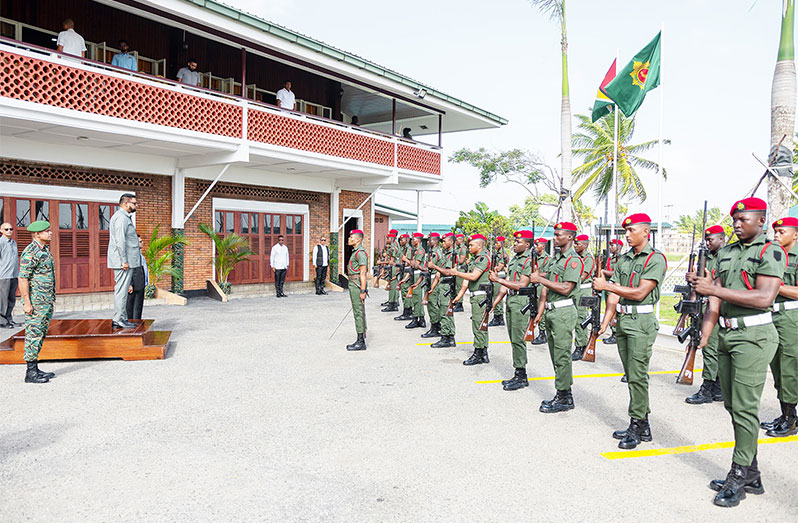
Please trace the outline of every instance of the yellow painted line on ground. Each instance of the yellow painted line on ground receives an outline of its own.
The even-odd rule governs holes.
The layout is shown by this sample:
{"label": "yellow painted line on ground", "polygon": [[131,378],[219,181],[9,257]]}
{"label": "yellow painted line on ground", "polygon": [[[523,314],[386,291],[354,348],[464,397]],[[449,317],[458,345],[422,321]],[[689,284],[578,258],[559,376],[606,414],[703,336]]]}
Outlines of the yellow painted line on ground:
{"label": "yellow painted line on ground", "polygon": [[[642,450],[619,451],[604,452],[600,454],[607,459],[612,460],[644,457],[687,453],[710,450],[730,448],[734,447],[734,441],[727,441],[698,445],[694,445],[666,448]],[[793,442],[798,441],[798,435],[794,435],[789,437],[777,438],[765,438],[757,440],[759,444],[771,444]]]}
{"label": "yellow painted line on ground", "polygon": [[[600,373],[598,374],[592,374],[574,375],[573,379],[582,378],[594,378],[617,377],[622,377],[624,373]],[[681,371],[650,371],[648,375],[656,375],[677,374]],[[528,381],[537,381],[554,380],[556,376],[547,376],[545,377],[534,377],[528,378]],[[502,380],[485,380],[481,381],[476,381],[475,384],[490,384],[501,383]],[[694,369],[694,372],[700,372],[704,369]]]}

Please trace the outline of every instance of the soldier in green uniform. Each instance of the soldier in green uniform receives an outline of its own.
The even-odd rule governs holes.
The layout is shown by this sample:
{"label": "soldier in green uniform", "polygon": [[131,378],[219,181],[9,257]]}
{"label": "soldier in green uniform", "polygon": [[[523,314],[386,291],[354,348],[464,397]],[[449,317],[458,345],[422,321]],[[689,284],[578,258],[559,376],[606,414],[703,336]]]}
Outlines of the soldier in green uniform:
{"label": "soldier in green uniform", "polygon": [[[507,274],[506,269],[509,259],[508,255],[504,248],[504,244],[507,239],[503,236],[497,236],[494,248],[494,252],[491,260],[492,264],[491,272],[496,271],[498,278],[506,278]],[[493,319],[489,322],[488,326],[500,326],[505,325],[504,314],[505,305],[504,304],[504,294],[502,294],[502,299],[493,309]],[[501,288],[500,284],[494,282],[493,287],[494,296],[498,295]]]}
{"label": "soldier in green uniform", "polygon": [[489,339],[487,330],[483,331],[479,329],[485,310],[490,304],[479,305],[486,297],[487,292],[484,288],[491,285],[489,278],[490,260],[484,251],[487,244],[487,238],[480,234],[475,234],[470,237],[468,246],[471,260],[468,266],[468,272],[462,272],[456,269],[449,269],[446,275],[463,278],[463,283],[456,297],[455,302],[461,301],[467,289],[470,293],[471,317],[474,352],[463,364],[468,366],[478,364],[489,363],[488,350]]}
{"label": "soldier in green uniform", "polygon": [[[604,276],[608,281],[612,278],[624,245],[622,240],[616,238],[611,240],[609,247],[609,256],[605,263],[605,267],[602,271]],[[617,340],[616,335],[616,329],[615,322],[610,324],[611,335],[603,340],[603,344],[616,344]],[[626,374],[621,381],[626,382]],[[609,297],[608,293],[605,297],[605,301]]]}
{"label": "soldier in green uniform", "polygon": [[[465,235],[458,233],[455,237],[455,252],[456,258],[454,268],[464,272],[468,271],[468,258],[469,248],[467,243],[465,240]],[[462,301],[455,302],[454,312],[464,312]],[[456,286],[459,290],[462,286],[463,282],[462,278],[456,278]]]}
{"label": "soldier in green uniform", "polygon": [[796,406],[798,399],[798,217],[785,217],[773,223],[775,241],[779,243],[787,255],[787,264],[783,278],[783,284],[780,288],[773,307],[773,320],[779,335],[779,343],[777,351],[770,364],[781,407],[782,414],[773,421],[761,424],[769,437],[785,437],[798,433],[798,420],[796,416]]}
{"label": "soldier in green uniform", "polygon": [[[537,253],[538,261],[538,271],[542,274],[546,274],[551,258],[547,251],[549,239],[545,238],[536,238],[534,247]],[[538,345],[547,344],[547,336],[544,323],[542,322],[538,325],[539,333],[531,343],[534,345]],[[539,304],[542,291],[542,286],[538,286],[537,288],[538,300]],[[536,315],[536,310],[531,313]]]}
{"label": "soldier in green uniform", "polygon": [[389,294],[387,303],[381,311],[384,312],[393,312],[398,311],[398,306],[399,292],[396,287],[396,284],[400,275],[397,267],[398,261],[399,244],[396,237],[398,232],[392,228],[387,236],[387,264],[386,269],[389,275],[388,282]]}
{"label": "soldier in green uniform", "polygon": [[719,324],[718,374],[724,398],[724,405],[731,416],[735,439],[732,467],[724,480],[713,480],[709,487],[719,492],[713,500],[716,505],[727,507],[737,506],[747,492],[758,494],[764,492],[756,458],[759,426],[759,407],[768,367],[777,350],[779,337],[770,311],[781,286],[787,257],[779,245],[767,242],[763,229],[765,223],[766,203],[759,198],[746,198],[735,203],[730,212],[738,241],[721,249],[718,255],[716,279],[691,274],[689,278],[697,295],[709,296],[709,307],[704,319],[700,350],[708,344],[715,323]]}
{"label": "soldier in green uniform", "polygon": [[52,232],[48,221],[35,221],[26,228],[32,233],[32,241],[24,250],[20,258],[19,285],[25,316],[25,329],[24,358],[27,363],[25,383],[45,383],[55,376],[55,373],[43,372],[38,368],[38,357],[52,317],[56,295],[54,260],[48,246],[52,238]]}
{"label": "soldier in green uniform", "polygon": [[667,261],[665,255],[653,248],[649,242],[651,219],[647,214],[639,213],[627,217],[623,222],[630,249],[620,257],[610,282],[601,275],[593,280],[593,287],[598,291],[605,291],[609,293],[606,310],[598,334],[604,333],[617,314],[617,334],[618,351],[628,383],[630,397],[628,411],[631,420],[627,429],[614,431],[613,437],[620,440],[618,448],[633,449],[643,441],[652,441],[648,416],[650,412],[649,395],[649,366],[659,326],[654,310],[660,297],[660,287],[667,269]]}
{"label": "soldier in green uniform", "polygon": [[555,225],[554,241],[555,254],[547,265],[545,276],[539,271],[531,274],[530,283],[544,286],[534,324],[544,321],[547,334],[549,351],[555,372],[556,395],[552,400],[544,400],[539,407],[541,413],[556,413],[573,409],[574,405],[571,387],[573,382],[571,353],[572,335],[577,319],[576,307],[574,301],[582,275],[582,260],[573,248],[573,244],[577,230],[576,225],[570,222],[561,222]]}
{"label": "soldier in green uniform", "polygon": [[430,319],[430,330],[421,335],[422,338],[428,338],[441,336],[440,327],[442,312],[440,306],[440,288],[438,284],[439,276],[437,271],[433,280],[429,265],[431,263],[440,265],[442,257],[442,251],[439,245],[440,239],[440,233],[433,232],[429,234],[427,246],[429,250],[427,262],[423,267],[425,276],[429,275],[430,288],[426,290],[422,300],[426,302],[428,312]]}
{"label": "soldier in green uniform", "polygon": [[424,235],[420,232],[413,233],[412,246],[412,252],[409,258],[410,267],[413,271],[413,282],[410,286],[413,288],[412,305],[412,313],[413,317],[411,323],[405,326],[406,329],[421,328],[426,328],[424,309],[422,302],[425,289],[425,280],[422,268],[426,265],[426,253],[423,247],[422,242]]}
{"label": "soldier in green uniform", "polygon": [[407,271],[412,248],[409,244],[409,234],[402,234],[399,239],[399,250],[397,254],[398,262],[402,264],[402,273],[398,276],[400,280],[400,288],[403,305],[403,313],[393,319],[400,321],[412,319],[412,298],[407,297],[408,291],[411,284],[412,277],[412,273]]}
{"label": "soldier in green uniform", "polygon": [[364,235],[363,231],[357,229],[350,232],[347,244],[353,248],[347,267],[347,274],[349,281],[348,287],[357,336],[357,340],[352,344],[347,345],[347,351],[353,351],[366,350],[365,335],[366,331],[365,302],[367,295],[368,254],[362,245]]}
{"label": "soldier in green uniform", "polygon": [[515,370],[513,378],[502,381],[503,389],[510,391],[529,386],[526,370],[527,358],[527,348],[524,339],[531,314],[537,312],[529,310],[522,314],[521,310],[529,302],[527,297],[519,295],[518,290],[529,285],[533,262],[531,253],[533,237],[532,231],[526,230],[521,230],[514,233],[513,257],[507,265],[507,278],[501,277],[499,271],[492,271],[489,277],[491,281],[500,285],[500,289],[493,301],[494,308],[507,294],[507,329],[512,348],[513,364]]}
{"label": "soldier in green uniform", "polygon": [[595,265],[596,261],[594,256],[589,250],[589,245],[590,239],[588,235],[577,235],[574,248],[577,253],[582,259],[584,267],[578,293],[574,298],[577,309],[577,321],[574,332],[575,348],[572,355],[572,360],[575,361],[581,360],[588,342],[588,330],[580,325],[586,318],[589,312],[589,307],[579,307],[579,301],[582,296],[587,296],[592,294],[592,276],[595,271]]}
{"label": "soldier in green uniform", "polygon": [[[684,400],[689,404],[697,404],[712,403],[713,401],[722,402],[723,398],[718,379],[718,336],[719,326],[715,324],[708,343],[702,351],[703,364],[702,379],[702,384],[698,391]],[[716,270],[719,250],[725,245],[725,231],[721,225],[715,225],[706,229],[705,236],[708,252],[706,263],[706,272],[714,279],[717,275]]]}
{"label": "soldier in green uniform", "polygon": [[[449,297],[443,295],[450,292],[450,288],[438,289],[439,308],[441,315],[441,325],[440,329],[441,339],[431,345],[434,348],[456,347],[455,334],[455,324],[452,316],[447,316],[445,312],[448,307]],[[433,283],[433,287],[442,286],[441,277],[446,275],[448,269],[452,269],[456,265],[454,246],[454,233],[450,232],[444,235],[442,246],[442,252],[439,264],[432,260],[428,262],[429,269],[437,271],[437,274]]]}

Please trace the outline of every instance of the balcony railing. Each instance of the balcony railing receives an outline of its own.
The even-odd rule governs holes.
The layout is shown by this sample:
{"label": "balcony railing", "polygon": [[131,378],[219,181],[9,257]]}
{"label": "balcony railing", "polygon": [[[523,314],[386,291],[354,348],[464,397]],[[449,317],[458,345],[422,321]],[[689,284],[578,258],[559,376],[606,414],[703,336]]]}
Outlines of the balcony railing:
{"label": "balcony railing", "polygon": [[130,71],[6,39],[0,37],[0,96],[88,113],[164,126],[229,138],[246,140],[318,154],[428,174],[440,175],[441,162],[439,148],[424,145],[317,116],[289,111],[236,96],[188,86],[158,77]]}

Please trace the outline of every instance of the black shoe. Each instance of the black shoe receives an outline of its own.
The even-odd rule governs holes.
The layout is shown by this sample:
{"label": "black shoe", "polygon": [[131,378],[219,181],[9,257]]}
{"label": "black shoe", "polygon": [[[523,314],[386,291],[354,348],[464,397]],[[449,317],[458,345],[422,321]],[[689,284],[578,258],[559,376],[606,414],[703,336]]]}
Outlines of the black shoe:
{"label": "black shoe", "polygon": [[389,301],[389,303],[386,307],[381,310],[381,312],[394,312],[398,311],[398,304],[396,303],[390,303]]}
{"label": "black shoe", "polygon": [[410,321],[412,322],[405,326],[406,329],[410,329],[417,328],[421,326],[419,320],[419,318],[415,317]]}
{"label": "black shoe", "polygon": [[322,295],[326,295],[329,293],[322,288],[320,291],[320,294]]}
{"label": "black shoe", "polygon": [[713,386],[711,394],[712,394],[712,400],[716,402],[723,402],[724,400],[719,380],[716,379]]}
{"label": "black shoe", "polygon": [[429,331],[426,332],[421,335],[422,338],[428,338],[437,337],[441,336],[440,329],[440,323],[431,323]]}
{"label": "black shoe", "polygon": [[39,375],[39,376],[49,379],[47,380],[54,378],[55,374],[51,372],[45,372],[38,368],[38,362],[34,362],[35,367],[36,371]]}
{"label": "black shoe", "polygon": [[511,391],[520,389],[529,385],[528,379],[525,368],[516,368],[515,371],[514,377],[508,380],[502,381],[503,389],[507,391]]}
{"label": "black shoe", "polygon": [[349,351],[357,351],[366,350],[366,346],[365,339],[363,334],[357,334],[357,340],[352,344],[347,345],[346,348]]}
{"label": "black shoe", "polygon": [[570,389],[562,391],[558,389],[555,396],[552,400],[544,400],[539,407],[539,411],[543,413],[556,413],[574,409],[574,405],[572,393]]}
{"label": "black shoe", "polygon": [[774,428],[782,423],[786,415],[788,408],[784,402],[780,402],[781,410],[781,415],[769,422],[761,422],[760,427],[765,430],[773,430]]}
{"label": "black shoe", "polygon": [[546,332],[547,331],[541,330],[536,338],[531,342],[533,345],[537,345],[546,344],[547,342],[547,336]]}
{"label": "black shoe", "polygon": [[464,312],[464,308],[462,302],[457,302],[453,307],[453,312]]}
{"label": "black shoe", "polygon": [[685,402],[693,405],[711,403],[713,402],[712,393],[715,383],[714,381],[704,380],[698,391],[694,394],[686,398]]}
{"label": "black shoe", "polygon": [[628,383],[628,376],[625,374],[624,374],[621,379],[620,381],[623,383]]}
{"label": "black shoe", "polygon": [[17,324],[11,321],[10,321],[3,327],[11,329],[20,327],[22,325],[18,324]]}
{"label": "black shoe", "polygon": [[[381,302],[380,307],[387,307],[392,302],[387,301],[382,303]],[[318,294],[318,291],[317,292]]]}
{"label": "black shoe", "polygon": [[495,326],[501,326],[505,325],[505,323],[503,315],[494,315],[493,319],[488,323],[489,328],[490,327]]}
{"label": "black shoe", "polygon": [[138,324],[127,321],[122,321],[124,322],[118,323],[112,320],[112,327],[115,329],[130,329],[135,328],[139,325]]}
{"label": "black shoe", "polygon": [[574,350],[571,357],[572,361],[580,361],[582,358],[584,353],[585,347],[580,347],[576,346]]}
{"label": "black shoe", "polygon": [[[758,467],[757,456],[755,456],[751,464],[748,468],[743,488],[746,493],[761,495],[765,492],[761,479],[761,475]],[[719,493],[723,488],[726,482],[726,480],[715,479],[710,482],[709,488]]]}
{"label": "black shoe", "polygon": [[475,348],[473,353],[468,359],[463,362],[463,365],[470,366],[478,364],[485,364],[489,363],[489,357],[488,359],[487,349],[483,349]]}
{"label": "black shoe", "polygon": [[796,404],[786,404],[785,402],[783,409],[783,414],[781,422],[775,425],[770,429],[766,431],[766,435],[772,437],[787,437],[798,433],[798,419],[796,416]]}
{"label": "black shoe", "polygon": [[604,339],[603,342],[605,344],[616,344],[617,342],[615,334],[612,334],[612,335]]}
{"label": "black shoe", "polygon": [[433,348],[442,348],[455,347],[456,343],[453,335],[442,335],[441,339],[430,346]]}
{"label": "black shoe", "polygon": [[43,376],[38,372],[37,367],[37,361],[33,361],[31,362],[27,362],[27,368],[25,378],[25,383],[45,383],[49,382],[49,378]]}
{"label": "black shoe", "polygon": [[398,321],[402,321],[406,320],[413,319],[412,312],[412,308],[404,308],[403,312],[400,316],[394,317],[394,320]]}
{"label": "black shoe", "polygon": [[629,427],[624,431],[617,431],[613,433],[613,437],[620,440],[618,447],[622,449],[633,449],[643,441],[650,442],[652,439],[649,423],[647,419],[639,420],[631,418]]}
{"label": "black shoe", "polygon": [[[713,501],[714,505],[725,507],[735,507],[746,497],[745,488],[748,477],[748,468],[733,462],[730,470],[721,488],[718,492]],[[709,487],[712,488],[712,482]]]}

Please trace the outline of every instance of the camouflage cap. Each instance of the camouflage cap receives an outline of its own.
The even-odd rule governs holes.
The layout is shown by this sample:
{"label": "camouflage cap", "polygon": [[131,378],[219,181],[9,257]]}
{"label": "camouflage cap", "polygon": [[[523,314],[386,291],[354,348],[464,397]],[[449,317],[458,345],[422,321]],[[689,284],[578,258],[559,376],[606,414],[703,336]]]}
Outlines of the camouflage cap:
{"label": "camouflage cap", "polygon": [[40,220],[32,223],[27,227],[27,231],[35,233],[36,232],[41,232],[46,230],[50,228],[50,224],[48,221]]}

